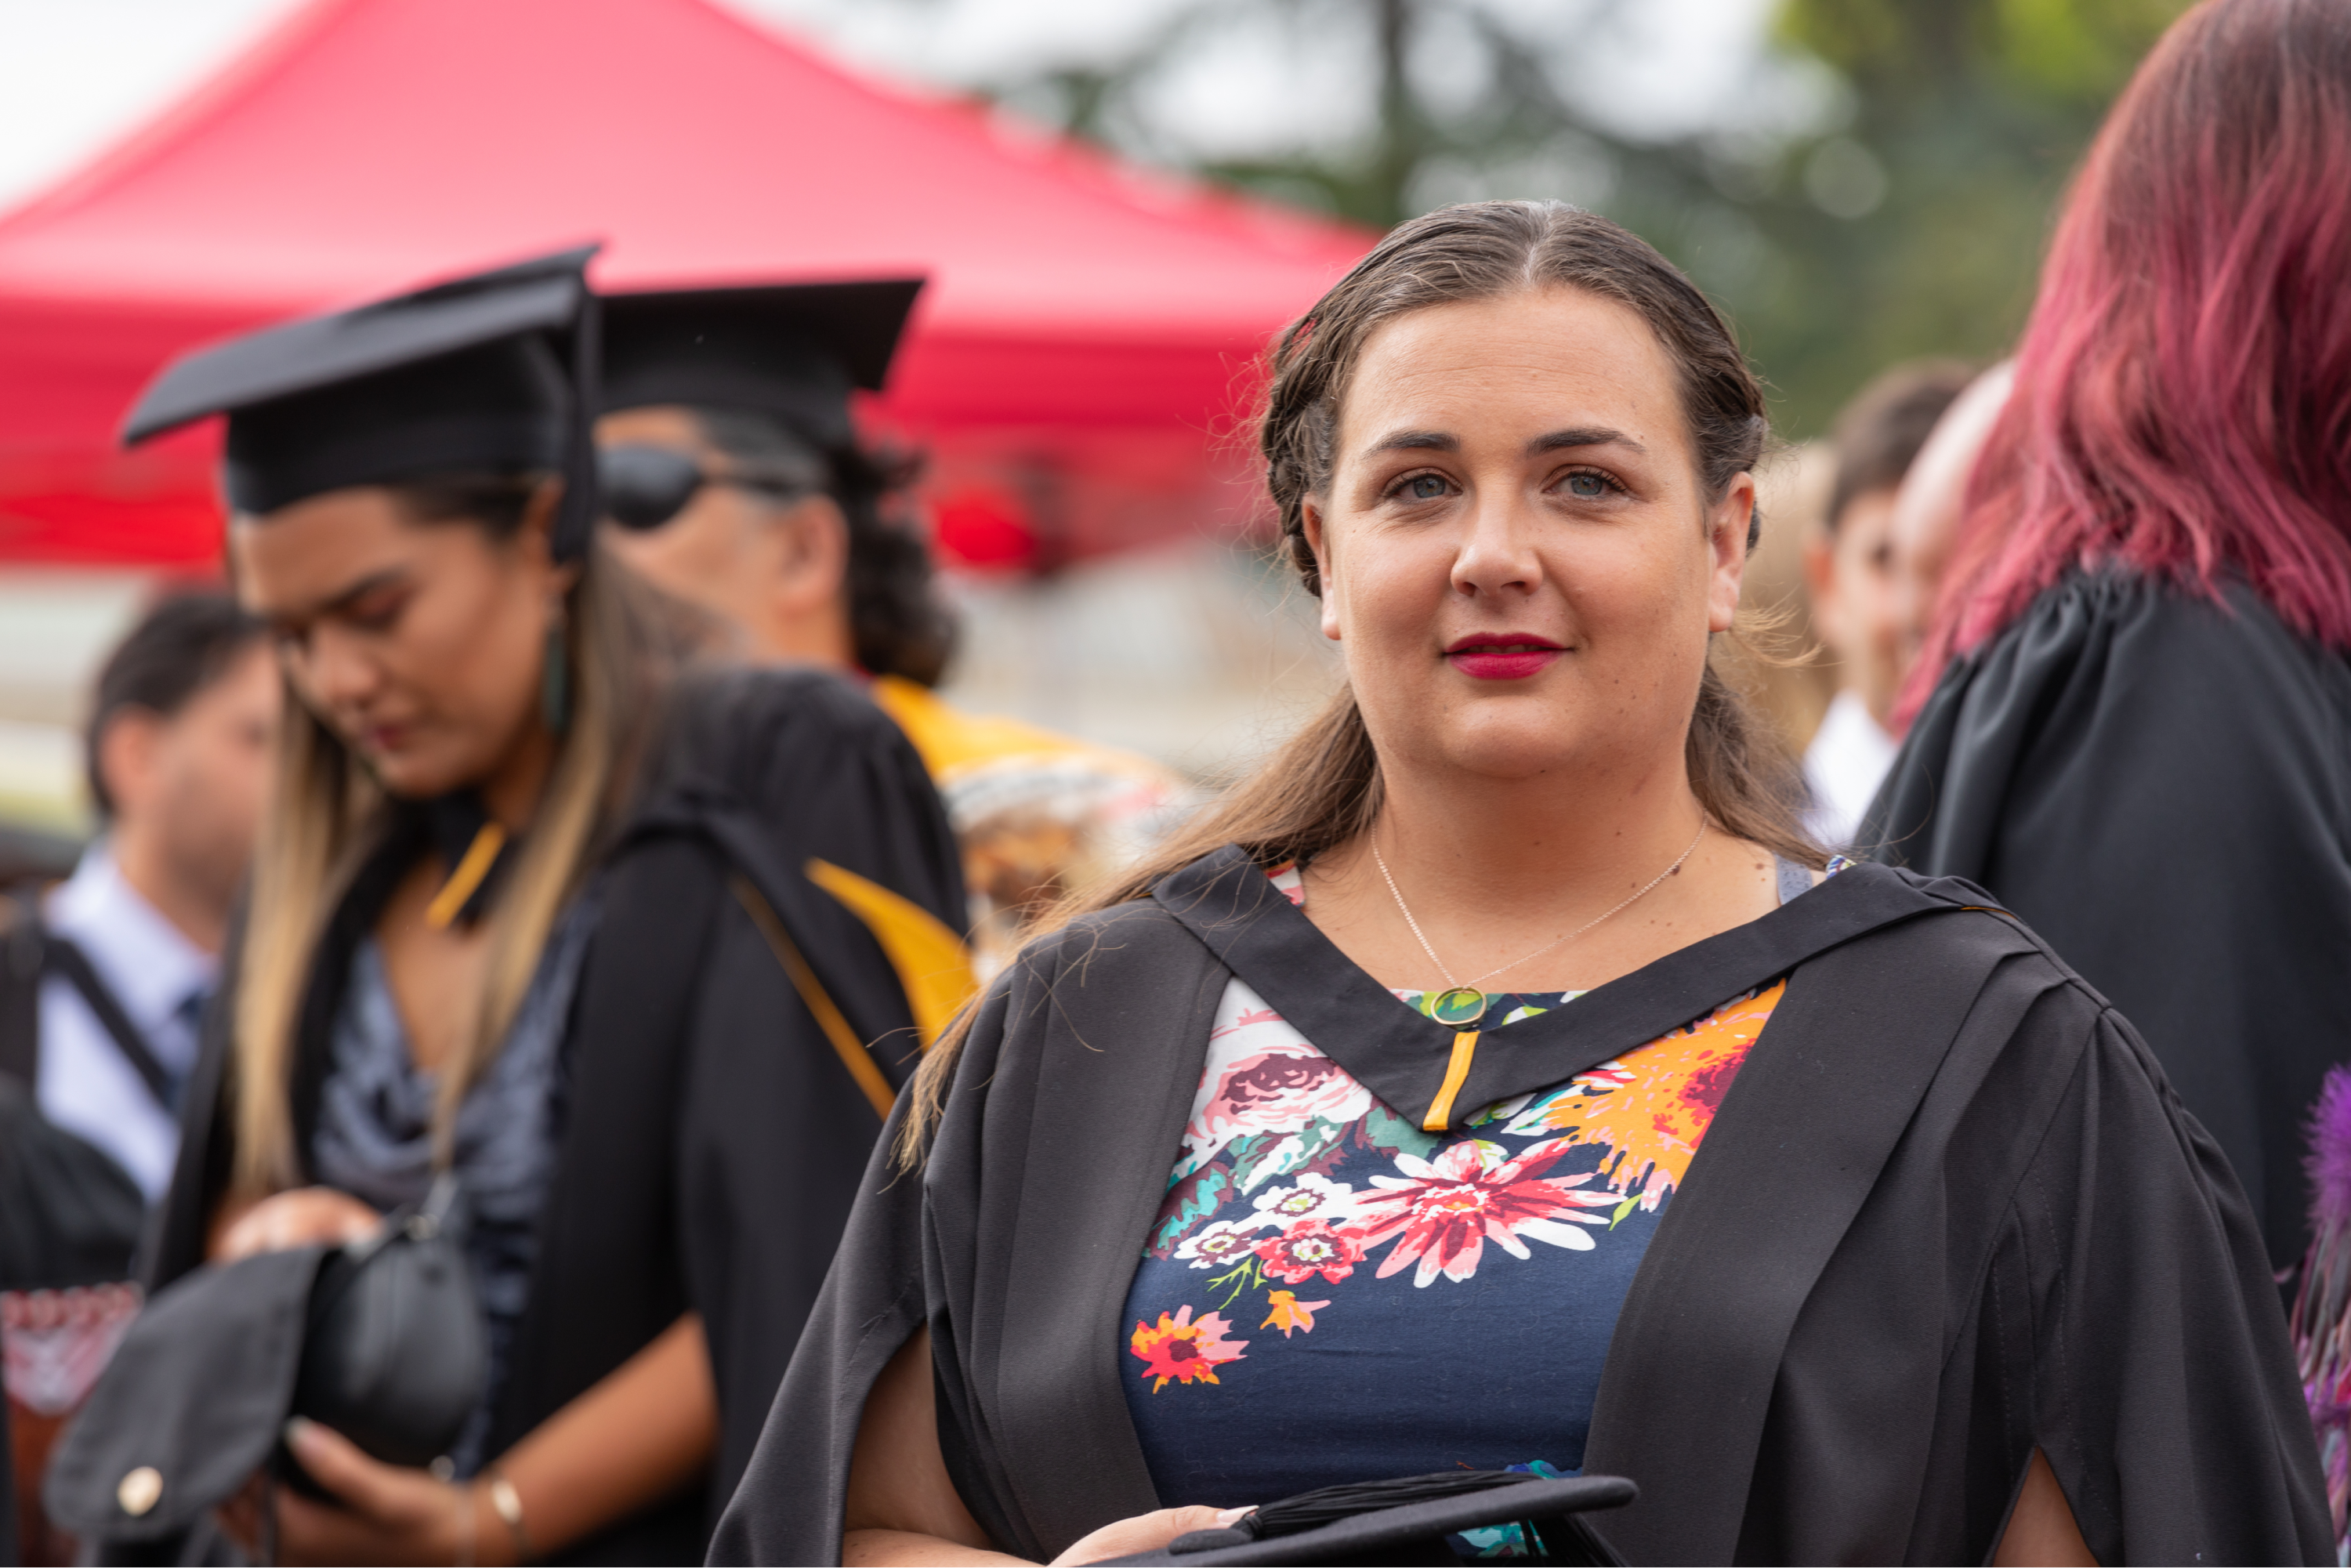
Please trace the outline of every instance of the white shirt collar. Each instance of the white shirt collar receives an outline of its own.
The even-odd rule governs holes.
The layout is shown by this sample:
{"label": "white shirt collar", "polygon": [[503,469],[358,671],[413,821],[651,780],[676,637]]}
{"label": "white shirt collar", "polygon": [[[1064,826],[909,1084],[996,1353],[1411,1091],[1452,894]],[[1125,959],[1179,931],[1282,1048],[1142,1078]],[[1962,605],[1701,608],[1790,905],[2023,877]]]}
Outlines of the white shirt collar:
{"label": "white shirt collar", "polygon": [[1896,754],[1898,744],[1874,718],[1859,694],[1849,689],[1840,692],[1831,705],[1803,758],[1803,771],[1813,799],[1807,823],[1817,841],[1831,849],[1848,846]]}
{"label": "white shirt collar", "polygon": [[197,946],[131,886],[120,870],[106,839],[100,838],[86,850],[71,877],[48,894],[44,910],[48,926],[78,945],[135,1024],[151,1034],[172,1016],[193,992],[211,988],[218,974],[218,959]]}

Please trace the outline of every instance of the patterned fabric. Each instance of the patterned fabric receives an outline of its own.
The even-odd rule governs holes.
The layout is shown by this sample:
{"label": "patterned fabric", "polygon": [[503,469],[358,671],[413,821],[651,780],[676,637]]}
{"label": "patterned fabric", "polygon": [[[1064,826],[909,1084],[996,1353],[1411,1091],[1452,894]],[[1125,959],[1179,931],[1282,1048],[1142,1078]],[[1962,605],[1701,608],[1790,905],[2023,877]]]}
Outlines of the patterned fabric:
{"label": "patterned fabric", "polygon": [[[1705,1018],[1558,1085],[1482,1108],[1450,1134],[1427,1134],[1389,1108],[1234,978],[1227,986],[1179,1159],[1129,1293],[1123,1345],[1129,1407],[1163,1502],[1229,1506],[1269,1501],[1312,1488],[1464,1467],[1562,1474],[1577,1470],[1615,1316],[1657,1224],[1785,983],[1730,1000]],[[1489,997],[1489,1030],[1573,1001],[1572,992]],[[1516,1553],[1515,1528],[1468,1543],[1490,1555]],[[1296,870],[1282,867],[1273,880],[1302,904]],[[1402,991],[1398,999],[1426,1012],[1435,992]],[[1783,898],[1812,885],[1802,870],[1783,881]]]}
{"label": "patterned fabric", "polygon": [[[528,1298],[539,1220],[553,1172],[562,1113],[564,1028],[599,910],[592,894],[583,894],[564,912],[546,943],[539,964],[503,1046],[458,1110],[454,1165],[463,1194],[464,1245],[488,1330],[489,1372],[483,1396],[451,1456],[459,1476],[472,1476],[487,1457],[482,1450]],[[431,1131],[438,1079],[414,1068],[376,943],[369,938],[354,953],[352,977],[332,1034],[332,1064],[322,1092],[312,1159],[320,1180],[385,1211],[424,1200],[434,1176]]]}
{"label": "patterned fabric", "polygon": [[61,1416],[78,1407],[105,1367],[141,1303],[140,1288],[131,1283],[111,1283],[58,1291],[0,1291],[0,1364],[4,1364],[6,1396],[41,1416]]}

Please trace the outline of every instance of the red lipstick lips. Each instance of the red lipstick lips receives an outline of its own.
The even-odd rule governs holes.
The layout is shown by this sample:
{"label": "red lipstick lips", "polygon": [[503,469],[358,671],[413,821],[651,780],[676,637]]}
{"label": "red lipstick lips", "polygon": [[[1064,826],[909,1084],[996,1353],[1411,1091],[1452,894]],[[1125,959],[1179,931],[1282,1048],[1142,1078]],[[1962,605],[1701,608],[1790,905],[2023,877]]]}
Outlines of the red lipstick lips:
{"label": "red lipstick lips", "polygon": [[1458,640],[1446,650],[1446,656],[1461,673],[1480,680],[1515,680],[1528,678],[1552,664],[1565,650],[1547,638],[1517,634],[1478,634]]}

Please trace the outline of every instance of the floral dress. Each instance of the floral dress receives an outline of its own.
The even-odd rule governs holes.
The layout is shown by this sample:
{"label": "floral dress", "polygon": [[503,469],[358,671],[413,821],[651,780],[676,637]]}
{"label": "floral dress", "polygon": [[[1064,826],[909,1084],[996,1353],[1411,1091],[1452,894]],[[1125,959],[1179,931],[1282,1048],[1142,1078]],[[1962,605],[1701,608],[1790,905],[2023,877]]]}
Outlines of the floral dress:
{"label": "floral dress", "polygon": [[[1313,1488],[1460,1468],[1562,1474],[1577,1471],[1614,1321],[1655,1229],[1786,982],[1729,1001],[1704,1018],[1564,1082],[1481,1108],[1447,1134],[1427,1134],[1390,1109],[1234,977],[1226,987],[1181,1152],[1129,1292],[1122,1333],[1128,1406],[1162,1502],[1231,1506],[1269,1501]],[[1489,998],[1497,1028],[1573,1000],[1571,992]],[[1270,873],[1294,904],[1304,900],[1295,867]],[[1809,874],[1783,866],[1782,900],[1810,884]],[[1400,1001],[1426,1011],[1432,992],[1399,991]],[[1512,1542],[1469,1542],[1508,1555]]]}

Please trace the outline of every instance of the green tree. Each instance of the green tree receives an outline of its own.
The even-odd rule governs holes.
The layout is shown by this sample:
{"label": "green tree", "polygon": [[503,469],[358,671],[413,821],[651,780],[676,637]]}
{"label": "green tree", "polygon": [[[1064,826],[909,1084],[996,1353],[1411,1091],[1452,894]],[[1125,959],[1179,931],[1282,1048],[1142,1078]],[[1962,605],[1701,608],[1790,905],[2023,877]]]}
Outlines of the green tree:
{"label": "green tree", "polygon": [[[1777,21],[1781,42],[1835,68],[1851,91],[1852,119],[1833,134],[1780,149],[1765,197],[1745,204],[1768,259],[1741,277],[1719,277],[1701,253],[1685,257],[1740,316],[1757,357],[1785,397],[1783,422],[1801,434],[1815,431],[1863,379],[1889,361],[1929,352],[1991,358],[2010,346],[2030,306],[2053,205],[2114,94],[2185,0],[1786,0]],[[1864,161],[1880,171],[1879,200],[1865,203],[1839,187]],[[1685,234],[1705,216],[1687,209],[1659,217]]]}
{"label": "green tree", "polygon": [[[2186,0],[1781,0],[1771,39],[1784,74],[1829,83],[1808,123],[1726,120],[1658,139],[1631,131],[1583,63],[1625,48],[1634,0],[1565,0],[1540,21],[1490,0],[1192,0],[1117,60],[1057,68],[998,89],[1022,107],[1131,153],[1186,162],[1198,172],[1383,228],[1443,201],[1478,194],[1564,196],[1606,211],[1657,243],[1730,310],[1778,396],[1778,423],[1791,435],[1815,434],[1862,381],[1891,361],[1926,353],[1991,358],[2010,345],[2028,309],[2053,203],[2115,91]],[[1186,57],[1246,28],[1362,61],[1363,134],[1237,158],[1187,154],[1150,122],[1150,87]]]}

